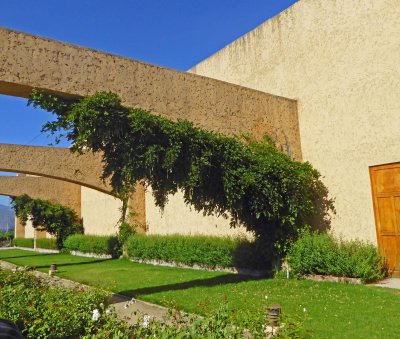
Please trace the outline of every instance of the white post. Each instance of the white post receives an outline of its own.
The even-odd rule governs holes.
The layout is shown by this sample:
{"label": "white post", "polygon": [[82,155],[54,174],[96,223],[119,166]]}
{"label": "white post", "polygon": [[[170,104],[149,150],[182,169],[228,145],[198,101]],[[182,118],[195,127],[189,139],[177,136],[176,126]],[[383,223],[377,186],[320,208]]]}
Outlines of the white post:
{"label": "white post", "polygon": [[37,232],[35,227],[34,230],[34,250],[36,250],[36,232]]}

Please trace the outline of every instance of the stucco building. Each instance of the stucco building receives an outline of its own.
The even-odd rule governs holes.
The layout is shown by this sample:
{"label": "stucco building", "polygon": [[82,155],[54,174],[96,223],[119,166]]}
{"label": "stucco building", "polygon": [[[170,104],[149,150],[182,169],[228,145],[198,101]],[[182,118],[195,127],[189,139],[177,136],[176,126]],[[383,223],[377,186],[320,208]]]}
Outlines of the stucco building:
{"label": "stucco building", "polygon": [[[400,5],[398,0],[331,0],[325,1],[301,0],[277,16],[267,21],[192,68],[188,72],[243,86],[292,100],[296,103],[302,159],[310,162],[323,174],[323,179],[335,201],[336,211],[332,224],[332,231],[346,238],[357,238],[377,244],[388,257],[392,267],[400,268],[400,162],[399,154],[400,108]],[[162,215],[154,205],[150,192],[145,193],[146,221],[149,233],[186,233],[231,234],[244,231],[229,229],[228,221],[214,217],[204,217],[185,206],[179,194],[171,198]],[[92,231],[98,233],[109,232],[119,206],[111,197],[82,187],[82,218],[95,225]]]}

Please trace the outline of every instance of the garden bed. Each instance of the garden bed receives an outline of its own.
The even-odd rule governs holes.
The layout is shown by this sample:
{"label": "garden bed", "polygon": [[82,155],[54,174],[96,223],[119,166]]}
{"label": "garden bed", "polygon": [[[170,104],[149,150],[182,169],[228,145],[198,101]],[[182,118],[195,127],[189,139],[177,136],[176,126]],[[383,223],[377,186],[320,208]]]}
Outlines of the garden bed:
{"label": "garden bed", "polygon": [[341,277],[330,275],[323,275],[311,274],[302,275],[304,279],[309,280],[320,282],[324,281],[331,282],[345,283],[354,284],[362,284],[362,280],[358,278]]}
{"label": "garden bed", "polygon": [[281,304],[286,315],[294,318],[299,316],[305,318],[304,326],[312,331],[313,336],[317,338],[332,338],[340,336],[342,338],[381,338],[383,332],[386,338],[398,338],[398,328],[392,325],[398,322],[399,290],[354,284],[342,284],[283,278],[264,279],[226,273],[138,264],[122,259],[103,260],[72,256],[65,254],[43,254],[11,249],[0,251],[0,259],[24,266],[37,267],[38,271],[47,272],[50,264],[57,264],[59,270],[57,276],[90,285],[112,290],[113,292],[166,306],[172,303],[184,311],[203,315],[215,311],[223,304],[236,313],[238,322],[246,324],[260,317],[265,317],[266,296],[268,304]]}

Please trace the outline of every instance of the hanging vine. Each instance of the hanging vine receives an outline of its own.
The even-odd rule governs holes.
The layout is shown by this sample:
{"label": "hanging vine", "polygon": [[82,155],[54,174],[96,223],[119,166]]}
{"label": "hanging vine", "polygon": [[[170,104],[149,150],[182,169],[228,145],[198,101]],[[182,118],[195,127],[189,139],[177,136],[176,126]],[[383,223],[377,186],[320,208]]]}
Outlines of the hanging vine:
{"label": "hanging vine", "polygon": [[141,180],[151,187],[157,206],[163,208],[167,202],[169,194],[182,190],[185,202],[205,214],[217,214],[230,218],[232,228],[242,224],[257,237],[276,245],[282,250],[284,243],[296,235],[297,229],[313,224],[321,227],[329,224],[329,214],[333,209],[333,202],[328,197],[328,191],[320,179],[320,173],[308,163],[294,161],[276,149],[268,136],[258,141],[248,136],[240,138],[203,130],[184,120],[172,121],[164,117],[153,115],[142,109],[124,107],[116,94],[103,92],[84,98],[72,100],[40,92],[33,92],[28,102],[55,114],[56,120],[44,124],[43,131],[56,135],[56,141],[63,137],[72,142],[72,152],[102,152],[104,166],[103,179],[110,178],[114,192],[126,192],[126,188],[132,189],[137,181]]}
{"label": "hanging vine", "polygon": [[32,226],[37,230],[41,231],[45,231],[52,235],[56,236],[57,248],[62,249],[64,240],[70,235],[77,233],[82,233],[82,227],[76,214],[72,209],[61,205],[52,203],[46,200],[34,199],[26,194],[11,198],[11,203],[16,215],[25,226],[28,220],[32,222]]}

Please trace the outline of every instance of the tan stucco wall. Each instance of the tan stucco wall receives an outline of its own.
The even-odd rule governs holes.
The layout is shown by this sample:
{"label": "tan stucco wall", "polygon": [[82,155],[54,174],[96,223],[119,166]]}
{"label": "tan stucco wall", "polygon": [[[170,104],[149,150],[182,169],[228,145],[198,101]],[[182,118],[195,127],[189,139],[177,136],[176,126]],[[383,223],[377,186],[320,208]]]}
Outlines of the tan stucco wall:
{"label": "tan stucco wall", "polygon": [[122,205],[121,201],[107,194],[85,187],[81,187],[82,207],[82,216],[85,234],[108,235],[117,233],[117,224],[121,215],[120,209]]}
{"label": "tan stucco wall", "polygon": [[[31,193],[35,192],[42,196],[57,196],[56,191],[62,189],[63,183],[56,180],[54,185],[52,185],[52,178],[59,179],[66,182],[64,187],[73,188],[72,184],[68,185],[69,182],[93,188],[99,191],[111,194],[111,187],[108,183],[100,179],[103,167],[100,154],[96,154],[88,153],[80,155],[73,153],[67,148],[62,148],[31,146],[6,144],[0,144],[0,171],[16,172],[31,175],[37,175],[50,178],[48,182],[43,179],[37,179],[38,181],[42,180],[42,184],[38,186],[31,185]],[[130,200],[129,208],[138,212],[137,219],[139,223],[145,223],[144,206],[144,189],[142,185],[138,184]],[[68,207],[70,202],[64,195],[62,197]],[[75,185],[75,190],[79,189]]]}
{"label": "tan stucco wall", "polygon": [[205,216],[201,213],[197,212],[189,206],[185,205],[181,191],[174,195],[170,195],[168,202],[163,212],[156,206],[150,188],[146,193],[146,215],[148,230],[148,234],[174,234],[176,233],[190,235],[197,235],[201,234],[205,235],[228,236],[244,236],[252,239],[252,235],[243,228],[230,228],[228,220],[221,217],[211,216]]}
{"label": "tan stucco wall", "polygon": [[[57,180],[49,178],[35,176],[22,174],[18,174],[18,176],[0,176],[0,194],[12,197],[24,194],[26,194],[34,198],[47,200],[67,206],[73,209],[80,218],[81,214],[81,186],[64,181]],[[19,217],[15,217],[15,234],[17,238],[29,238],[34,236],[34,228],[29,220],[25,226],[20,222]],[[36,235],[37,238],[51,237],[52,236],[43,231],[38,231]]]}
{"label": "tan stucco wall", "polygon": [[284,143],[284,133],[288,137],[294,157],[301,158],[301,152],[299,140],[297,110],[295,101],[197,75],[177,71],[109,54],[11,30],[0,28],[0,93],[10,95],[27,97],[33,87],[66,95],[84,96],[99,91],[111,91],[117,93],[126,105],[140,108],[175,119],[187,119],[204,128],[229,133],[238,133],[243,131],[274,134],[275,129],[279,129],[278,138]]}
{"label": "tan stucco wall", "polygon": [[324,180],[336,202],[337,214],[333,223],[333,230],[349,238],[357,237],[376,242],[376,238],[368,166],[399,161],[400,107],[400,4],[398,0],[331,0],[327,1],[301,0],[281,14],[268,21],[193,68],[191,72],[219,79],[298,100],[300,130],[303,158],[311,162],[325,176]]}
{"label": "tan stucco wall", "polygon": [[0,171],[21,173],[42,176],[67,181],[73,183],[90,187],[103,191],[107,193],[111,192],[111,187],[100,179],[103,167],[100,154],[94,155],[90,153],[80,155],[73,153],[68,148],[62,148],[20,145],[6,144],[0,144]]}
{"label": "tan stucco wall", "polygon": [[15,196],[26,194],[36,199],[41,199],[48,200],[55,203],[58,203],[71,208],[80,216],[81,212],[81,190],[80,186],[67,182],[43,177],[21,176],[0,176],[0,195]]}
{"label": "tan stucco wall", "polygon": [[[82,96],[103,90],[116,92],[127,105],[141,108],[176,119],[187,119],[204,128],[225,133],[252,132],[257,138],[266,133],[278,137],[278,142],[285,144],[287,136],[294,157],[301,159],[301,149],[299,139],[297,109],[296,101],[280,97],[196,75],[164,68],[68,44],[0,28],[0,93],[27,97],[33,87],[66,95],[75,95]],[[146,221],[151,224],[154,232],[156,227],[160,227],[160,232],[165,232],[168,228],[172,233],[194,229],[215,230],[214,223],[220,224],[217,233],[223,228],[230,232],[226,220],[205,219],[196,212],[192,212],[174,197],[167,208],[171,210],[170,217],[161,217],[156,209]],[[112,208],[105,201],[111,200],[99,194],[82,193],[82,213],[89,224],[105,225],[104,232],[112,225],[115,218]],[[45,173],[41,171],[40,175],[64,172],[63,178],[92,188],[101,187],[98,183],[89,183],[89,177],[96,180],[100,174],[86,171],[84,164],[76,164],[76,158],[67,161],[68,169],[58,168]],[[140,190],[132,200],[132,210],[144,211],[144,193]],[[179,218],[186,221],[184,228],[177,227]],[[70,168],[79,168],[83,170],[73,174],[72,179]],[[103,220],[98,222],[102,213],[107,213]],[[19,172],[36,173],[26,169]],[[96,204],[94,195],[100,200]],[[89,205],[94,209],[89,212]],[[43,157],[48,154],[47,150]],[[50,161],[46,161],[51,166]]]}

